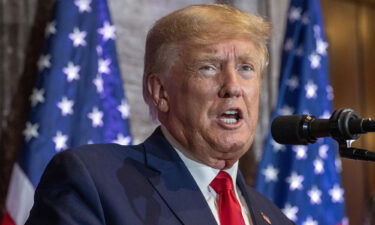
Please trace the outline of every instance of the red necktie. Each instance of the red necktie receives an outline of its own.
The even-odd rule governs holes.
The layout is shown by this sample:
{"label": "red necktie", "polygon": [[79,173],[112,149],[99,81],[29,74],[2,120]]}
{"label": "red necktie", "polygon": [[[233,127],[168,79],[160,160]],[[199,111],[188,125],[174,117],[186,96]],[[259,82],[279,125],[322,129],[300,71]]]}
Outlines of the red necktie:
{"label": "red necktie", "polygon": [[234,193],[232,180],[229,174],[223,171],[220,171],[213,181],[209,184],[215,191],[218,195],[218,203],[220,223],[222,225],[245,225],[244,219],[241,212],[241,208],[239,203]]}

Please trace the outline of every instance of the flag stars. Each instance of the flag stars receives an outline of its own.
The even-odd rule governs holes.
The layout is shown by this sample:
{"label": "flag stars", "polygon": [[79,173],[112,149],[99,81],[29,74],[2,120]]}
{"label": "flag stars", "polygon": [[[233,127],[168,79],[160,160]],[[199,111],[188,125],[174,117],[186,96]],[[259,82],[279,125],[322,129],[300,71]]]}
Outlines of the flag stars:
{"label": "flag stars", "polygon": [[50,63],[51,57],[48,53],[47,55],[41,55],[39,59],[37,64],[38,66],[39,71],[41,71],[46,68],[50,68],[51,66],[51,61]]}
{"label": "flag stars", "polygon": [[61,152],[59,151],[63,150],[67,148],[67,143],[66,143],[68,139],[68,136],[63,134],[62,133],[61,131],[57,131],[56,136],[53,137],[53,141],[55,144],[55,148],[56,152]]}
{"label": "flag stars", "polygon": [[291,9],[289,13],[289,20],[293,22],[298,20],[302,18],[301,17],[302,9],[298,7],[291,7]]}
{"label": "flag stars", "polygon": [[103,80],[101,76],[102,75],[97,75],[95,79],[94,78],[93,83],[96,87],[96,89],[98,93],[102,93],[104,89],[103,88]]}
{"label": "flag stars", "polygon": [[111,39],[114,40],[116,39],[115,30],[115,26],[111,25],[108,21],[105,21],[102,27],[98,29],[98,33],[102,35],[105,42],[106,41]]}
{"label": "flag stars", "polygon": [[323,39],[318,39],[316,42],[316,52],[321,55],[326,55],[327,53],[328,43],[322,40]]}
{"label": "flag stars", "polygon": [[296,154],[296,159],[300,160],[302,159],[306,159],[307,155],[307,147],[302,145],[297,145],[292,147],[293,150]]}
{"label": "flag stars", "polygon": [[111,63],[111,60],[109,59],[99,59],[98,64],[98,72],[101,74],[108,74],[110,73],[110,69],[109,67]]}
{"label": "flag stars", "polygon": [[293,47],[293,40],[290,38],[288,38],[285,43],[284,46],[284,50],[286,51],[290,51]]}
{"label": "flag stars", "polygon": [[87,34],[88,33],[84,31],[80,31],[79,28],[75,27],[73,30],[73,33],[71,33],[70,32],[69,37],[73,42],[74,47],[85,46],[86,44],[85,38]]}
{"label": "flag stars", "polygon": [[317,97],[317,92],[318,86],[314,83],[311,81],[307,81],[309,82],[305,85],[306,97],[308,99],[312,99]]}
{"label": "flag stars", "polygon": [[288,184],[289,182],[289,189],[292,191],[297,190],[301,190],[303,187],[302,183],[304,179],[305,178],[301,175],[299,175],[295,172],[292,172],[291,176],[287,177],[286,180]]}
{"label": "flag stars", "polygon": [[289,115],[293,114],[294,110],[295,109],[291,107],[285,104],[285,105],[282,106],[282,108],[280,108],[279,113],[282,115]]}
{"label": "flag stars", "polygon": [[335,160],[335,166],[338,173],[341,173],[342,171],[342,162],[340,158],[338,157],[336,157]]}
{"label": "flag stars", "polygon": [[80,13],[86,12],[90,12],[91,11],[91,7],[90,5],[92,1],[93,0],[75,0],[75,4],[78,8]]}
{"label": "flag stars", "polygon": [[322,144],[319,148],[319,155],[322,159],[326,159],[327,157],[327,153],[329,149],[329,146],[325,144],[323,146]]}
{"label": "flag stars", "polygon": [[332,202],[337,203],[342,203],[344,199],[343,196],[344,194],[344,190],[337,184],[335,184],[333,188],[328,191],[328,192],[331,197]]}
{"label": "flag stars", "polygon": [[284,208],[282,210],[283,213],[291,220],[295,222],[297,221],[297,214],[299,210],[297,206],[291,206],[290,204],[286,204]]}
{"label": "flag stars", "polygon": [[315,159],[313,163],[314,166],[314,170],[315,174],[322,174],[324,171],[324,164],[322,160],[320,159]]}
{"label": "flag stars", "polygon": [[320,190],[315,186],[311,188],[307,193],[310,198],[311,205],[312,204],[319,204],[321,203],[321,199],[322,191]]}
{"label": "flag stars", "polygon": [[125,100],[122,100],[120,105],[117,108],[118,110],[121,114],[122,119],[127,119],[129,116],[129,106]]}
{"label": "flag stars", "polygon": [[30,97],[31,104],[33,107],[37,105],[39,103],[43,103],[45,100],[44,95],[44,91],[45,93],[44,89],[41,88],[41,89],[34,88],[32,92],[32,95]]}
{"label": "flag stars", "polygon": [[52,21],[47,24],[45,32],[47,37],[51,35],[56,33],[57,29],[56,31],[56,22],[54,21]]}
{"label": "flag stars", "polygon": [[64,116],[68,115],[72,115],[73,113],[73,109],[74,101],[72,100],[70,100],[64,96],[61,101],[57,103],[57,105],[60,109],[61,110],[61,114]]}
{"label": "flag stars", "polygon": [[332,86],[328,85],[327,85],[326,89],[327,95],[327,100],[332,101],[334,99],[334,95]]}
{"label": "flag stars", "polygon": [[289,87],[290,91],[294,91],[299,85],[299,80],[297,76],[294,75],[288,79],[286,83],[287,86]]}
{"label": "flag stars", "polygon": [[33,137],[36,138],[39,136],[38,130],[39,126],[37,123],[33,124],[29,122],[26,123],[26,128],[24,129],[23,134],[25,137],[25,139],[27,142],[31,140]]}
{"label": "flag stars", "polygon": [[310,63],[310,67],[313,69],[316,69],[320,67],[321,57],[320,55],[319,55],[314,52],[315,53],[310,54],[309,59]]}
{"label": "flag stars", "polygon": [[262,174],[265,176],[265,180],[266,182],[270,182],[275,181],[275,183],[278,179],[278,175],[279,171],[274,167],[272,165],[268,165],[267,168],[262,170]]}
{"label": "flag stars", "polygon": [[331,117],[331,113],[327,110],[325,110],[321,116],[320,117],[320,118],[325,119],[329,119]]}
{"label": "flag stars", "polygon": [[95,127],[99,127],[103,126],[103,122],[102,120],[103,116],[103,112],[98,110],[97,106],[96,108],[95,106],[92,111],[88,115],[88,119],[89,117],[92,121],[92,126]]}
{"label": "flag stars", "polygon": [[285,146],[278,143],[274,140],[272,138],[271,143],[271,144],[275,152],[276,152],[283,151],[281,152],[285,151],[286,147],[285,149]]}
{"label": "flag stars", "polygon": [[124,135],[120,133],[117,135],[117,139],[112,142],[120,145],[129,145],[131,142],[131,137],[129,136],[124,136]]}
{"label": "flag stars", "polygon": [[68,67],[63,68],[63,72],[67,75],[67,80],[70,82],[74,80],[78,80],[80,76],[79,74],[80,68],[80,66],[78,65],[74,65],[74,63],[73,62],[69,62],[67,66]]}
{"label": "flag stars", "polygon": [[304,225],[318,225],[318,222],[312,219],[312,217],[308,216],[310,217],[306,217],[308,218],[301,224]]}

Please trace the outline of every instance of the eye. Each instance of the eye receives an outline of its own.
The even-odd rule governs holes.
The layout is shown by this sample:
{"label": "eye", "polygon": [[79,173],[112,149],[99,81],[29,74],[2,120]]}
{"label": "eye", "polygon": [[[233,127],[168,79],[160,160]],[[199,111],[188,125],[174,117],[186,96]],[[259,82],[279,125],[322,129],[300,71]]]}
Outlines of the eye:
{"label": "eye", "polygon": [[218,71],[217,67],[213,65],[204,65],[200,67],[199,68],[199,72],[204,75],[207,76],[214,76]]}
{"label": "eye", "polygon": [[246,64],[240,64],[237,68],[238,73],[242,76],[246,78],[249,78],[250,77],[255,73],[254,68],[252,65]]}

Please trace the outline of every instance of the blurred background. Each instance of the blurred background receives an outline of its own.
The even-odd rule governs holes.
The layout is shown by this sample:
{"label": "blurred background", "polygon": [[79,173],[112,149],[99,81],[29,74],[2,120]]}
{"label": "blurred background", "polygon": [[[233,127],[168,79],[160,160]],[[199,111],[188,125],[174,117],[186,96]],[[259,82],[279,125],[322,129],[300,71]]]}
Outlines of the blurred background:
{"label": "blurred background", "polygon": [[[143,141],[153,130],[158,125],[150,119],[147,108],[143,101],[141,87],[143,68],[144,43],[147,31],[158,18],[174,10],[190,4],[203,3],[221,3],[230,4],[243,10],[261,15],[273,24],[273,34],[270,43],[270,65],[263,83],[261,114],[257,137],[252,150],[241,160],[241,167],[249,184],[253,184],[265,134],[269,125],[270,115],[277,99],[278,80],[280,72],[281,52],[289,3],[289,0],[224,0],[220,1],[206,0],[108,0],[112,20],[116,27],[116,46],[126,93],[130,109],[131,132],[135,143]],[[21,142],[29,104],[29,99],[37,73],[37,62],[42,50],[45,29],[52,12],[53,0],[1,0],[0,5],[0,121],[1,125],[0,162],[0,205],[3,210],[11,169]],[[364,117],[375,117],[375,0],[320,0],[321,4],[328,43],[330,81],[334,91],[334,108],[346,107],[352,108]],[[343,159],[342,177],[345,194],[347,213],[351,225],[370,224],[375,218],[375,163]],[[372,133],[361,137],[354,145],[358,147],[375,150],[375,137]]]}

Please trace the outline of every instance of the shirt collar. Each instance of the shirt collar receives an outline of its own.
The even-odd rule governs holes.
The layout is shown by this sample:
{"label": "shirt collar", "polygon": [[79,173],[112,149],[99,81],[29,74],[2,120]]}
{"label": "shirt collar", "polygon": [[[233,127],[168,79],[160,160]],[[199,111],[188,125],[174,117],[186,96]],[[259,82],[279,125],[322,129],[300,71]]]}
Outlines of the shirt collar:
{"label": "shirt collar", "polygon": [[[162,124],[161,129],[164,135],[176,151],[193,177],[203,194],[209,191],[209,185],[219,172],[221,170],[214,168],[210,167],[200,162],[196,161],[191,157],[189,153],[169,132]],[[233,184],[233,187],[236,187],[236,181],[238,169],[238,160],[232,167],[223,171],[227,172],[231,176]]]}

